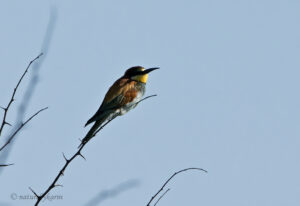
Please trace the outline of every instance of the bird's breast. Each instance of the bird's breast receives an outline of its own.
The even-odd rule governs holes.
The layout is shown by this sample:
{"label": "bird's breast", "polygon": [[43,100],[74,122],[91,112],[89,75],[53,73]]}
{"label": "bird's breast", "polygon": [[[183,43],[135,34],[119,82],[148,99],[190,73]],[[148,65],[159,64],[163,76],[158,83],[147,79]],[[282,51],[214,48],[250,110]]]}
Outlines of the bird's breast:
{"label": "bird's breast", "polygon": [[138,102],[141,101],[143,96],[145,92],[145,84],[143,83],[139,83],[135,86],[136,92],[137,90],[136,95],[131,102],[129,102],[123,106],[120,110],[121,115],[125,114],[126,113],[130,110],[136,107]]}

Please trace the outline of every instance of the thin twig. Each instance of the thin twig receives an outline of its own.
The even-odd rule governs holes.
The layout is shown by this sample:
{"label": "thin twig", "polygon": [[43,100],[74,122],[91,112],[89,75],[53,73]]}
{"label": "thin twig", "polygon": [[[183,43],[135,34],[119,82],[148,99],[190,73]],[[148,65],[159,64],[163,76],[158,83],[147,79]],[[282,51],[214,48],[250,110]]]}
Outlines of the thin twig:
{"label": "thin twig", "polygon": [[15,132],[9,137],[8,136],[8,140],[0,149],[1,152],[12,140],[21,129],[30,121],[41,112],[49,108],[47,107],[45,108],[44,108],[40,110],[33,115],[29,118],[17,128]]}
{"label": "thin twig", "polygon": [[0,164],[0,167],[5,167],[13,165],[14,164]]}
{"label": "thin twig", "polygon": [[4,110],[4,113],[2,123],[0,127],[0,137],[2,133],[2,131],[3,129],[6,124],[9,125],[10,125],[6,120],[7,114],[10,107],[12,103],[15,99],[14,98],[17,90],[21,82],[28,71],[28,70],[33,62],[40,58],[43,54],[44,53],[40,53],[37,57],[32,60],[31,60],[26,69],[22,75],[13,91],[11,98],[8,104],[4,109],[4,107],[0,107]]}
{"label": "thin twig", "polygon": [[203,171],[207,173],[207,171],[201,168],[185,168],[187,169],[183,169],[174,173],[163,185],[154,196],[152,196],[150,200],[147,204],[147,206],[150,206],[151,203],[156,197],[164,188],[172,178],[176,176],[177,174],[190,170],[196,170]]}
{"label": "thin twig", "polygon": [[137,105],[141,102],[149,98],[157,96],[157,94],[153,94],[155,95],[150,95],[142,99],[135,104]]}
{"label": "thin twig", "polygon": [[169,187],[158,199],[155,203],[154,206],[156,206],[160,200],[164,197],[167,192],[171,190],[170,189]]}
{"label": "thin twig", "polygon": [[[65,163],[64,165],[52,182],[45,192],[40,195],[38,195],[35,191],[30,188],[30,189],[36,197],[37,199],[35,206],[39,205],[40,201],[54,188],[58,186],[56,183],[61,178],[59,177],[63,176],[65,171],[68,166],[77,156],[81,156],[84,160],[85,159],[83,155],[82,156],[81,151],[84,147],[89,141],[85,141],[87,142],[82,142],[82,143],[78,148],[77,152],[69,159],[67,159],[63,152],[63,158],[65,159]],[[93,137],[100,131],[108,124],[120,114],[117,114],[110,119],[97,130],[93,135]],[[137,104],[146,99],[157,95],[151,95],[139,101]],[[63,185],[58,185],[61,186]]]}

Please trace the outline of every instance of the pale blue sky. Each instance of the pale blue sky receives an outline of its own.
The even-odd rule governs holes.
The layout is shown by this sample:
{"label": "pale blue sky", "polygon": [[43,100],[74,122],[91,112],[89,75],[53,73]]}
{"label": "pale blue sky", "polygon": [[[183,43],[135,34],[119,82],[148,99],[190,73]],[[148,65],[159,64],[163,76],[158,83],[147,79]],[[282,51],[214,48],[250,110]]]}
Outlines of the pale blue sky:
{"label": "pale blue sky", "polygon": [[[127,181],[138,181],[135,186],[100,204],[108,206],[123,205],[145,205],[162,184],[173,172],[186,167],[199,167],[209,170],[207,174],[192,171],[178,176],[170,184],[171,191],[161,200],[160,205],[180,206],[184,205],[277,206],[291,206],[300,204],[299,128],[300,114],[299,81],[300,69],[300,2],[295,0],[269,0],[236,1],[209,0],[195,1],[158,0],[144,1],[132,0],[98,1],[59,0],[45,1],[32,0],[24,1],[11,0],[1,2],[0,11],[0,72],[0,105],[7,104],[13,88],[29,61],[39,54],[47,25],[51,6],[56,6],[58,16],[51,44],[42,66],[38,83],[27,116],[48,105],[48,110],[38,116],[18,136],[7,163],[16,163],[1,173],[0,199],[2,205],[34,205],[32,200],[11,200],[11,194],[30,195],[29,186],[37,192],[44,192],[64,163],[62,152],[69,156],[75,152],[79,142],[88,130],[83,125],[98,108],[107,89],[130,66],[160,67],[161,69],[150,74],[146,93],[159,95],[142,103],[134,110],[112,122],[92,141],[85,148],[83,152],[87,161],[78,158],[70,166],[59,182],[65,187],[53,189],[51,195],[63,195],[63,200],[45,201],[40,205],[84,205],[102,191],[112,188]],[[29,72],[17,95],[17,101],[8,117],[12,123],[15,119],[17,105],[31,76]]]}

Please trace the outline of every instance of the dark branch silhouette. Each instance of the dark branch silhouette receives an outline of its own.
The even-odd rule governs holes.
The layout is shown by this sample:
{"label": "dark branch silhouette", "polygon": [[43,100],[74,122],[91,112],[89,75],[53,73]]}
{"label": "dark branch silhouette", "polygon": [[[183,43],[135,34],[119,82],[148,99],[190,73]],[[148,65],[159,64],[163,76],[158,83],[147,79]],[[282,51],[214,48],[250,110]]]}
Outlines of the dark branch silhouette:
{"label": "dark branch silhouette", "polygon": [[[151,197],[150,201],[148,202],[146,206],[150,206],[151,203],[157,196],[158,195],[162,192],[164,188],[172,178],[174,178],[177,174],[190,170],[197,170],[202,171],[207,173],[207,171],[203,169],[199,168],[185,168],[187,169],[183,169],[174,173],[162,186],[155,195]],[[160,200],[164,195],[164,194],[159,198]]]}
{"label": "dark branch silhouette", "polygon": [[[1,136],[4,126],[7,125],[12,126],[11,124],[6,121],[8,120],[6,120],[9,109],[13,102],[14,100],[15,102],[15,96],[20,84],[28,71],[32,64],[44,54],[42,53],[40,53],[37,57],[30,61],[30,62],[22,75],[13,91],[11,98],[8,104],[5,108],[3,107],[1,107],[4,111],[3,119],[0,128],[0,136]],[[8,145],[11,140],[10,136],[9,138],[8,136],[8,140],[3,147],[1,147],[0,151],[2,151],[2,149]],[[3,167],[10,166],[13,164],[2,164],[0,167]],[[13,133],[11,136],[15,136]],[[18,131],[20,131],[19,129]],[[5,162],[4,160],[3,162]]]}
{"label": "dark branch silhouette", "polygon": [[29,69],[32,64],[33,63],[43,55],[43,53],[40,53],[37,57],[32,60],[31,60],[26,69],[22,75],[13,91],[11,98],[8,104],[4,109],[4,107],[0,107],[4,110],[4,113],[2,123],[0,127],[0,137],[2,133],[2,131],[5,125],[13,126],[9,123],[8,123],[6,119],[7,115],[8,112],[11,105],[15,99],[15,95],[19,86],[27,72],[28,72]]}
{"label": "dark branch silhouette", "polygon": [[[33,189],[29,187],[29,188],[33,193],[36,196],[37,200],[35,204],[35,206],[39,205],[40,201],[54,188],[58,186],[62,186],[63,185],[58,185],[57,182],[60,178],[60,177],[64,175],[64,172],[70,163],[78,156],[82,157],[84,160],[85,158],[81,153],[81,151],[89,141],[85,141],[87,142],[82,142],[77,151],[70,159],[67,159],[63,152],[63,158],[65,159],[65,163],[64,165],[55,178],[48,188],[47,188],[45,192],[40,195],[37,194]],[[118,114],[116,114],[104,124],[94,133],[92,137],[93,137],[100,131],[108,124],[118,116],[120,115]],[[157,95],[152,95],[144,98],[138,102],[137,101],[136,105],[140,103],[142,101],[151,97],[155,96]]]}
{"label": "dark branch silhouette", "polygon": [[44,108],[40,110],[34,114],[23,123],[21,123],[21,124],[11,136],[9,136],[7,141],[0,149],[1,152],[13,139],[22,128],[30,121],[41,112],[49,108],[47,107],[45,108]]}
{"label": "dark branch silhouette", "polygon": [[136,187],[140,184],[138,180],[129,180],[127,181],[122,183],[114,187],[114,188],[102,191],[85,204],[83,205],[88,206],[97,206],[104,201],[110,198],[113,198],[120,194],[128,190]]}
{"label": "dark branch silhouette", "polygon": [[[25,115],[27,111],[28,106],[30,103],[31,98],[33,95],[38,82],[39,74],[40,69],[42,64],[45,60],[47,56],[53,34],[55,28],[57,16],[57,11],[56,7],[51,7],[50,10],[50,14],[46,32],[42,43],[41,50],[44,54],[43,58],[38,62],[32,65],[32,73],[31,78],[20,105],[18,109],[17,115],[14,127],[12,131],[15,131],[22,123],[24,121]],[[1,152],[0,161],[0,162],[5,163],[11,151],[12,150],[14,141],[13,141]],[[2,167],[1,169],[0,167],[0,174],[3,170]],[[11,136],[12,134],[8,135]]]}

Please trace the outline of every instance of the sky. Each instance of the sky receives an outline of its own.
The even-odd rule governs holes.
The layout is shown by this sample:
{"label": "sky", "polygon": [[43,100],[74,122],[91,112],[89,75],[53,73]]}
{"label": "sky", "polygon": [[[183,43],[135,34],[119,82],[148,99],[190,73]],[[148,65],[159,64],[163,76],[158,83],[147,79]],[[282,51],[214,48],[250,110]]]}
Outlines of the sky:
{"label": "sky", "polygon": [[[86,159],[78,158],[72,162],[58,183],[64,186],[52,190],[49,194],[62,198],[42,201],[40,205],[145,205],[167,179],[176,171],[189,167],[201,167],[209,172],[190,171],[178,175],[166,186],[171,189],[157,205],[216,205],[245,206],[261,205],[266,206],[299,205],[300,199],[299,159],[300,135],[299,123],[300,119],[299,76],[300,56],[300,2],[295,0],[203,0],[199,1],[157,0],[146,1],[130,0],[99,1],[57,0],[40,1],[36,0],[20,1],[1,1],[0,12],[0,72],[0,106],[6,105],[18,80],[31,60],[42,51],[46,53],[40,59],[37,83],[24,118],[47,106],[47,110],[35,117],[17,136],[6,163],[15,163],[1,172],[0,206],[33,205],[35,200],[21,199],[27,195],[32,195],[29,186],[39,194],[45,191],[64,164],[62,153],[69,157],[75,153],[77,147],[89,128],[83,128],[86,121],[96,112],[108,88],[118,78],[131,66],[158,67],[162,69],[150,73],[145,95],[159,95],[141,103],[132,111],[114,120],[86,145],[82,152]],[[29,70],[16,95],[16,99],[8,115],[8,122],[16,123],[18,107],[35,71]],[[55,20],[51,23],[52,33],[44,40],[52,9]],[[7,126],[4,134],[9,134],[10,130]],[[0,145],[5,141],[1,136]]]}

